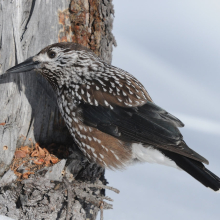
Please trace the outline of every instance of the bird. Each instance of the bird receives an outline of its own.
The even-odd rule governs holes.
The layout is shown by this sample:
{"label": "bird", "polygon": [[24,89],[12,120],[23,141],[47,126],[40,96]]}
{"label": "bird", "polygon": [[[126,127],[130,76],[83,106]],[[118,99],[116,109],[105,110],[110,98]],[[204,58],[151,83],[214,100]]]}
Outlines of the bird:
{"label": "bird", "polygon": [[81,45],[70,42],[63,42],[50,45],[41,50],[38,54],[7,70],[6,73],[15,73],[32,71],[33,70],[42,75],[50,84],[56,94],[59,109],[69,131],[78,147],[89,161],[96,163],[102,167],[114,170],[123,170],[128,166],[137,162],[142,162],[157,163],[177,168],[185,171],[205,186],[215,191],[219,191],[220,187],[220,178],[206,168],[204,164],[209,164],[208,160],[187,146],[179,129],[185,125],[179,119],[154,103],[149,94],[140,81],[129,73],[105,62],[89,49]]}

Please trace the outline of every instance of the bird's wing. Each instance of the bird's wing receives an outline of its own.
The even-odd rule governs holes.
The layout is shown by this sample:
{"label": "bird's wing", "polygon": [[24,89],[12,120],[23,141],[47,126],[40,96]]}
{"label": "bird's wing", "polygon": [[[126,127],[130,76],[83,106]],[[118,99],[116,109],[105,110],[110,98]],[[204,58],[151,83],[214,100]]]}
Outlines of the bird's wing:
{"label": "bird's wing", "polygon": [[111,135],[125,141],[132,142],[141,143],[173,152],[193,159],[208,164],[208,161],[197,153],[188,147],[184,141],[180,132],[177,127],[182,127],[183,123],[175,117],[170,114],[156,105],[152,102],[148,101],[147,103],[142,106],[126,108],[117,105],[113,106],[113,109],[101,105],[97,106],[91,105],[87,103],[82,103],[80,107],[82,111],[81,112],[81,117],[84,123],[90,126],[95,127],[101,131]]}
{"label": "bird's wing", "polygon": [[130,107],[141,106],[147,102],[152,100],[147,91],[145,90],[143,85],[134,77],[128,73],[118,68],[112,66],[108,66],[105,72],[100,73],[96,73],[93,79],[87,79],[87,83],[79,85],[79,89],[80,97],[84,102],[93,105],[98,105],[111,107],[115,105],[123,107]]}

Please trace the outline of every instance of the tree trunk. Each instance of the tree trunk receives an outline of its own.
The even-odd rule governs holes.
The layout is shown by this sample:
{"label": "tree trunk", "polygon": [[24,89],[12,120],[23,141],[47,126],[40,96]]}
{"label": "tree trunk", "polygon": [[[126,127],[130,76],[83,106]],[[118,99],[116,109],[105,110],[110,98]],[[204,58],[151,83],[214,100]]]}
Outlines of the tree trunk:
{"label": "tree trunk", "polygon": [[[106,208],[112,207],[103,201],[105,184],[104,169],[88,162],[77,148],[71,137],[59,112],[55,95],[50,85],[39,75],[31,71],[30,73],[20,73],[16,75],[8,75],[0,80],[0,177],[0,214],[6,215],[16,219],[95,219],[101,204]],[[113,10],[112,0],[61,0],[57,1],[45,0],[12,0],[8,1],[0,0],[0,74],[11,67],[38,53],[41,49],[50,44],[65,41],[79,43],[91,49],[109,64],[112,56],[112,48],[116,43],[112,34]],[[50,151],[62,160],[52,166],[46,167],[40,166],[36,167],[35,172],[28,172],[28,178],[24,175],[27,170],[27,164],[33,165],[33,155],[28,154],[24,157],[20,157],[21,164],[16,168],[15,153],[16,149],[25,146],[35,145],[36,142]],[[17,181],[17,175],[13,173],[20,174],[20,181]]]}

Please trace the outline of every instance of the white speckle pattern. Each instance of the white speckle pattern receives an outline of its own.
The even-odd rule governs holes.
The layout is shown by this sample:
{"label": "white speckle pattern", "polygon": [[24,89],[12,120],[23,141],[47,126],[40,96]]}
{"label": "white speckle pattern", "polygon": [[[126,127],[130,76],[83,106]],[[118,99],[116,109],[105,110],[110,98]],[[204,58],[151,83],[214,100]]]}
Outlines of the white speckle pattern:
{"label": "white speckle pattern", "polygon": [[[82,104],[84,103],[96,106],[102,105],[109,109],[113,110],[116,106],[129,107],[141,105],[147,102],[145,100],[151,100],[142,85],[130,74],[122,70],[112,66],[104,62],[98,57],[92,53],[84,50],[66,50],[63,48],[58,46],[53,48],[58,55],[53,59],[48,58],[46,53],[35,56],[41,61],[47,61],[43,74],[48,80],[50,82],[57,93],[59,109],[76,143],[86,156],[92,160],[99,160],[106,159],[108,154],[112,154],[114,155],[115,160],[121,161],[120,160],[118,151],[111,150],[111,153],[109,149],[114,149],[112,142],[108,143],[99,135],[93,136],[96,132],[96,128],[92,128],[83,124]],[[94,146],[98,146],[102,149],[99,150]],[[103,160],[102,164],[106,165],[105,161]]]}

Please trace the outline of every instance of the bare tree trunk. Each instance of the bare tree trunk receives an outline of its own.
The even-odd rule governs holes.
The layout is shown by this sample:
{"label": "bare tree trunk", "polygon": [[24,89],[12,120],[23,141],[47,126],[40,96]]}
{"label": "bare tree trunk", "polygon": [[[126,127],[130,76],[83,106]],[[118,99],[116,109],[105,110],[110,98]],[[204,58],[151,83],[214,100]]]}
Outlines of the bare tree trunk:
{"label": "bare tree trunk", "polygon": [[[34,73],[21,73],[17,75],[10,75],[0,80],[0,177],[0,214],[6,215],[16,219],[95,219],[100,205],[103,204],[104,208],[112,208],[106,203],[101,203],[104,198],[103,186],[106,182],[103,169],[95,164],[90,164],[77,149],[58,110],[54,92],[50,86],[41,76]],[[0,0],[0,74],[16,64],[37,53],[46,46],[52,43],[66,41],[79,43],[91,49],[107,62],[111,63],[112,51],[112,46],[116,44],[112,32],[113,12],[112,0],[59,0],[55,1],[49,0]],[[51,167],[44,167],[29,175],[28,179],[17,181],[17,177],[11,169],[15,151],[19,147],[32,144],[37,142],[45,147],[54,145],[68,150],[69,158],[63,153],[58,153],[60,162]],[[26,168],[24,165],[13,169],[23,174]]]}

